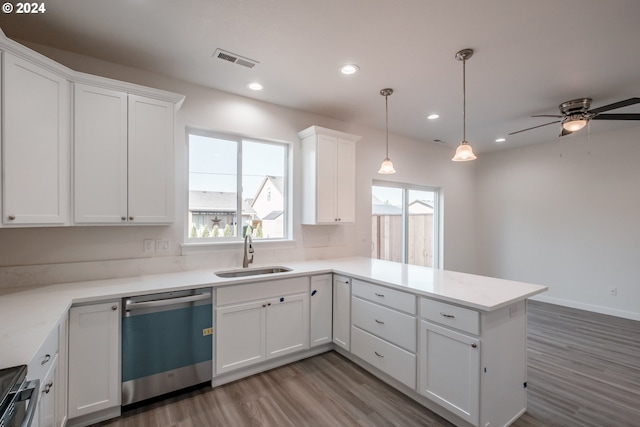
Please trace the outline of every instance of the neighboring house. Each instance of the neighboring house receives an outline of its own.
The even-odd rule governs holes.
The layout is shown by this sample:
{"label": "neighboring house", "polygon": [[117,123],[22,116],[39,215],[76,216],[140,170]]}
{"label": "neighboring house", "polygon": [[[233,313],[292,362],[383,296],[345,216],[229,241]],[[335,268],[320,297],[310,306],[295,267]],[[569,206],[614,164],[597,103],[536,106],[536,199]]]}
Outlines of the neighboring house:
{"label": "neighboring house", "polygon": [[[236,206],[237,202],[236,197],[236,193],[228,192],[214,192],[191,190],[189,192],[189,200],[188,229],[191,230],[194,225],[199,232],[206,226],[212,232],[214,225],[218,225],[221,232],[228,223],[232,228],[237,223]],[[251,199],[244,199],[242,203],[241,224],[248,224],[253,222],[255,213],[251,207]]]}
{"label": "neighboring house", "polygon": [[[265,176],[255,195],[250,206],[255,213],[256,219],[262,225],[262,238],[283,238],[284,236],[284,181],[283,177],[269,176]],[[256,223],[254,229],[258,226]]]}

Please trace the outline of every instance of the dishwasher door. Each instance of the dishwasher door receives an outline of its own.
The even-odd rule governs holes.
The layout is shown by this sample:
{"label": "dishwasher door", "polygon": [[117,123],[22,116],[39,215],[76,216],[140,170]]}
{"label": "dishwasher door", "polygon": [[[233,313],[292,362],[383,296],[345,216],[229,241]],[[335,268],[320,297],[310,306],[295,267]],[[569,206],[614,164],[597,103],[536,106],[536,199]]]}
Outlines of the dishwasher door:
{"label": "dishwasher door", "polygon": [[122,405],[130,404],[212,380],[213,329],[212,294],[211,289],[198,289],[134,297],[123,299],[122,340]]}

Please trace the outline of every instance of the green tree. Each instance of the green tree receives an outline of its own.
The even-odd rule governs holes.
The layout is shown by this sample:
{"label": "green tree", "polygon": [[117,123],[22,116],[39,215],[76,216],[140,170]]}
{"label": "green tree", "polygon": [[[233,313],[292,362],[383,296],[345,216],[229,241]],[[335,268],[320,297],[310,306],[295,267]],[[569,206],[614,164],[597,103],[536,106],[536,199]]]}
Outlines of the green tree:
{"label": "green tree", "polygon": [[205,238],[210,236],[210,231],[207,225],[205,225],[202,231],[201,237]]}
{"label": "green tree", "polygon": [[247,225],[246,229],[245,230],[245,236],[248,236],[246,235],[252,236],[253,234],[253,229],[251,225]]}
{"label": "green tree", "polygon": [[194,224],[191,229],[189,237],[193,238],[197,238],[198,236],[197,228]]}
{"label": "green tree", "polygon": [[255,237],[258,238],[262,238],[263,236],[263,234],[262,223],[258,223],[258,224],[255,230]]}
{"label": "green tree", "polygon": [[226,224],[224,227],[223,232],[223,236],[226,237],[231,237],[232,235],[232,233],[231,228],[229,224]]}
{"label": "green tree", "polygon": [[220,235],[220,230],[218,225],[216,223],[213,227],[213,237],[219,237]]}

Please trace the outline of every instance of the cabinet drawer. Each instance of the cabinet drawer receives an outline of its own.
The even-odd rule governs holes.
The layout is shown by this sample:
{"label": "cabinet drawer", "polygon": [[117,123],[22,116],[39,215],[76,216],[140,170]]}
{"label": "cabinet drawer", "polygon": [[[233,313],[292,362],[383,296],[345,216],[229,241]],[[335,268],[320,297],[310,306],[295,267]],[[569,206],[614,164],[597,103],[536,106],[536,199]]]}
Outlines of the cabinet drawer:
{"label": "cabinet drawer", "polygon": [[56,326],[50,333],[34,357],[28,365],[27,372],[27,379],[30,380],[38,379],[42,380],[48,371],[53,362],[58,352],[59,339],[58,330],[58,326]]}
{"label": "cabinet drawer", "polygon": [[479,335],[479,312],[450,304],[425,298],[421,298],[420,303],[421,317],[443,325],[461,330],[475,335]]}
{"label": "cabinet drawer", "polygon": [[415,295],[385,287],[364,282],[354,279],[352,282],[352,294],[364,299],[414,315],[416,314],[416,299]]}
{"label": "cabinet drawer", "polygon": [[235,303],[277,297],[282,295],[308,292],[309,284],[309,277],[297,277],[299,278],[282,279],[257,283],[243,284],[220,287],[216,288],[216,304],[219,306]]}
{"label": "cabinet drawer", "polygon": [[360,328],[352,327],[351,346],[352,353],[414,390],[416,383],[416,356],[392,344],[359,329]]}
{"label": "cabinet drawer", "polygon": [[362,329],[408,350],[414,353],[416,352],[416,318],[412,316],[354,297],[352,297],[352,320],[354,325]]}

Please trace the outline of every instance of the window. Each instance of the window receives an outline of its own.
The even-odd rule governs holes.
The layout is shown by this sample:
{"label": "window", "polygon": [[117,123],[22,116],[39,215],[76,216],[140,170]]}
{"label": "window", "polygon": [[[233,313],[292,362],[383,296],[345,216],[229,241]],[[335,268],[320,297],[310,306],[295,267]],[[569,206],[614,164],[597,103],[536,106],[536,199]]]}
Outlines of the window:
{"label": "window", "polygon": [[283,144],[199,131],[190,131],[188,135],[189,167],[187,241],[210,241],[214,242],[240,240],[248,233],[254,239],[283,239],[288,237],[287,184],[288,146]]}
{"label": "window", "polygon": [[404,184],[375,181],[372,187],[372,257],[374,258],[430,267],[438,267],[439,263],[438,202],[439,191],[434,188]]}

